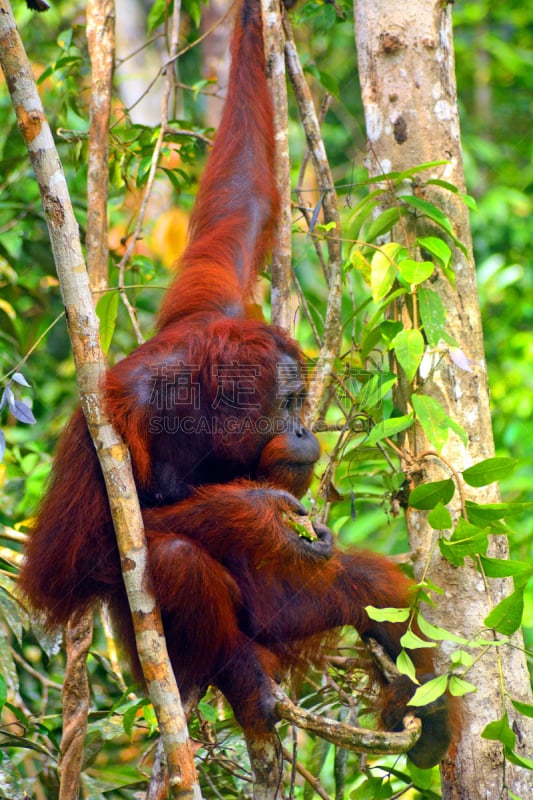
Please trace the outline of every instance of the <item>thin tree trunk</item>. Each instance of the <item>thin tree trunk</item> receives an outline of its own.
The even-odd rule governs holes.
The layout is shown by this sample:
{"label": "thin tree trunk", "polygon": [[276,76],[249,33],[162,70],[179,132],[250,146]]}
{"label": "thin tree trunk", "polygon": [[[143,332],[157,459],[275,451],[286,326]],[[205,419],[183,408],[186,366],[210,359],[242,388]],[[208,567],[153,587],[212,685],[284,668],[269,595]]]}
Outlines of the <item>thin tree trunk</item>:
{"label": "thin tree trunk", "polygon": [[93,612],[89,610],[74,615],[67,625],[64,638],[66,655],[65,675],[62,692],[63,724],[60,759],[58,764],[60,776],[59,800],[73,800],[79,796],[80,778],[83,766],[84,746],[90,702],[90,689],[87,668],[87,657],[92,642],[93,628]]}
{"label": "thin tree trunk", "polygon": [[114,0],[89,0],[87,7],[87,35],[91,66],[91,103],[90,110],[88,183],[87,188],[88,202],[86,239],[87,263],[92,291],[100,291],[108,288],[108,236],[107,213],[109,162],[109,125],[111,110],[115,49],[115,13]]}
{"label": "thin tree trunk", "polygon": [[271,296],[271,318],[272,324],[278,325],[293,333],[294,323],[291,305],[292,268],[291,263],[292,250],[291,246],[292,222],[289,142],[288,131],[288,103],[284,56],[285,42],[282,20],[282,16],[285,12],[275,0],[262,0],[263,36],[269,88],[273,102],[273,125],[276,148],[275,169],[275,179],[280,198],[280,208],[275,230],[271,264],[272,291]]}
{"label": "thin tree trunk", "polygon": [[[457,106],[451,19],[452,6],[437,0],[415,0],[409,4],[386,0],[355,0],[355,29],[369,150],[368,163],[372,175],[401,170],[443,158],[450,163],[430,170],[423,175],[446,181],[465,191]],[[467,208],[458,196],[434,185],[425,189],[424,198],[438,206],[452,221],[457,238],[466,246],[468,257],[458,248],[453,248],[453,264],[456,277],[456,292],[440,271],[430,286],[444,302],[447,313],[447,329],[471,361],[472,372],[457,368],[449,358],[442,359],[419,393],[438,399],[448,415],[462,426],[468,435],[468,448],[451,432],[441,454],[458,472],[494,454],[481,322]],[[523,798],[531,796],[531,774],[504,760],[501,744],[480,738],[484,727],[507,712],[517,737],[517,752],[523,754],[533,740],[531,720],[516,715],[508,698],[532,702],[521,637],[514,636],[513,647],[492,647],[468,673],[468,677],[479,689],[465,698],[462,734],[443,766],[443,797],[463,799],[507,797],[506,788]],[[455,568],[441,558],[425,513],[410,509],[408,525],[418,578],[429,560],[428,578],[445,589],[445,598],[436,610],[424,614],[465,638],[475,638],[483,629],[485,616],[513,589],[508,580],[484,580],[468,558],[464,567]],[[408,432],[406,447],[415,455],[432,448],[418,425]],[[463,487],[468,499],[483,503],[498,502],[499,496],[495,483],[480,490]],[[425,458],[421,467],[423,481],[449,478],[439,461]],[[492,536],[488,554],[502,559],[508,556],[507,538]],[[461,514],[458,492],[448,507],[455,521]],[[393,239],[409,245],[409,228],[393,232]],[[399,401],[406,407],[409,398],[406,391],[400,391]],[[442,652],[440,665],[445,671],[450,665]]]}

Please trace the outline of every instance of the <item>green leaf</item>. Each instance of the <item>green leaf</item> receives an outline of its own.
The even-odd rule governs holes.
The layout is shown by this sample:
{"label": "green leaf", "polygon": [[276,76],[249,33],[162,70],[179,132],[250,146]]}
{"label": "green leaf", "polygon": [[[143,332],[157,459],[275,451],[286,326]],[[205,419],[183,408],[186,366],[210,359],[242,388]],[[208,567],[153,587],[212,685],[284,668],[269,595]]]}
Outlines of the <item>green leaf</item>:
{"label": "green leaf", "polygon": [[422,214],[430,219],[448,234],[458,248],[462,251],[465,256],[468,256],[468,251],[464,244],[460,242],[455,234],[451,223],[449,219],[441,210],[431,203],[422,198],[410,195],[403,195],[398,198]]}
{"label": "green leaf", "polygon": [[159,724],[154,708],[152,704],[147,702],[143,707],[143,718],[148,728],[148,732],[150,736],[154,734],[158,730]]}
{"label": "green leaf", "polygon": [[477,202],[473,196],[461,192],[461,197],[465,205],[472,211],[477,212],[478,210]]}
{"label": "green leaf", "polygon": [[385,209],[377,218],[373,220],[365,234],[365,241],[372,243],[379,237],[390,231],[398,221],[400,217],[400,211],[398,207]]}
{"label": "green leaf", "polygon": [[81,61],[81,57],[72,55],[66,55],[60,57],[57,61],[55,65],[55,70],[57,70],[70,65],[77,63]]}
{"label": "green leaf", "polygon": [[180,172],[176,170],[170,169],[164,167],[160,167],[160,170],[166,174],[173,187],[178,195],[181,195],[183,188],[183,181],[180,181]]}
{"label": "green leaf", "polygon": [[403,325],[400,321],[386,320],[380,324],[379,328],[383,341],[388,345],[386,346],[391,346],[394,339],[399,332],[403,329]]}
{"label": "green leaf", "polygon": [[117,158],[113,157],[110,163],[110,182],[113,187],[119,189],[124,185],[124,179],[122,173],[122,168],[121,161]]}
{"label": "green leaf", "polygon": [[55,70],[55,63],[54,65],[48,66],[39,76],[36,81],[37,85],[41,85],[48,77],[50,77]]}
{"label": "green leaf", "polygon": [[410,608],[394,608],[390,607],[386,608],[378,608],[370,605],[365,607],[365,610],[370,618],[375,621],[382,622],[404,622],[408,620],[410,613]]}
{"label": "green leaf", "polygon": [[480,560],[483,568],[484,574],[488,577],[494,578],[513,577],[519,577],[521,581],[529,579],[533,574],[533,566],[529,563],[508,559],[488,558],[490,557],[480,556]]}
{"label": "green leaf", "polygon": [[405,259],[398,264],[398,270],[402,278],[410,285],[417,285],[428,279],[433,273],[435,268],[433,263],[428,261],[421,262],[410,259]]}
{"label": "green leaf", "polygon": [[395,257],[402,248],[398,243],[391,242],[384,245],[377,251],[374,254],[371,260],[371,289],[374,302],[378,302],[388,294],[394,283],[397,273],[396,266],[394,262]]}
{"label": "green leaf", "polygon": [[517,503],[476,504],[472,501],[467,500],[466,503],[467,514],[470,521],[481,526],[491,522],[517,515],[530,510],[533,506],[533,502]]}
{"label": "green leaf", "polygon": [[22,639],[23,629],[21,608],[19,603],[17,603],[12,595],[9,591],[0,591],[0,617],[9,627],[20,644]]}
{"label": "green leaf", "polygon": [[514,748],[516,741],[516,737],[510,726],[507,713],[505,713],[502,718],[486,725],[481,734],[482,738],[494,741],[499,741],[511,750]]}
{"label": "green leaf", "polygon": [[[199,2],[190,3],[190,1],[187,5],[187,10],[190,16],[193,21],[196,28],[199,28],[201,21],[201,6]],[[169,10],[169,15],[171,13]]]}
{"label": "green leaf", "polygon": [[429,641],[420,637],[410,630],[409,630],[401,637],[400,642],[403,648],[408,649],[419,649],[424,648],[435,647],[436,643],[433,641]]}
{"label": "green leaf", "polygon": [[100,339],[103,352],[107,354],[110,346],[115,328],[118,309],[119,296],[117,291],[111,291],[105,293],[98,301],[96,307],[96,313],[100,321]]}
{"label": "green leaf", "polygon": [[431,527],[436,530],[446,530],[451,529],[453,523],[450,513],[441,501],[429,512],[427,519]]}
{"label": "green leaf", "polygon": [[0,711],[2,710],[6,702],[7,698],[7,685],[5,680],[2,674],[0,674]]}
{"label": "green leaf", "polygon": [[478,463],[464,470],[462,474],[467,484],[473,487],[481,487],[509,476],[513,471],[518,462],[515,458],[493,457]]}
{"label": "green leaf", "polygon": [[417,487],[410,493],[409,502],[410,507],[421,510],[427,510],[435,508],[439,502],[446,504],[452,499],[455,491],[455,486],[453,480],[448,479],[440,481],[432,482],[423,484]]}
{"label": "green leaf", "polygon": [[316,229],[317,230],[323,233],[326,233],[335,229],[336,227],[336,222],[334,221],[329,221],[331,222],[323,223],[317,223],[315,227]]}
{"label": "green leaf", "polygon": [[382,338],[380,329],[377,327],[370,328],[366,325],[361,338],[361,359],[366,360],[371,352],[380,344]]}
{"label": "green leaf", "polygon": [[468,438],[466,433],[462,427],[454,420],[446,414],[444,409],[438,400],[427,395],[417,395],[412,395],[411,402],[414,409],[427,437],[435,446],[438,450],[442,449],[448,438],[448,430],[452,429],[466,446],[468,443]]}
{"label": "green leaf", "polygon": [[400,673],[410,678],[413,683],[418,684],[419,682],[416,676],[416,670],[412,660],[405,650],[401,650],[396,662],[396,667]]}
{"label": "green leaf", "polygon": [[458,188],[453,184],[447,181],[440,179],[430,179],[426,181],[426,185],[435,185],[447,190],[454,194],[458,194],[459,192]]}
{"label": "green leaf", "polygon": [[[505,747],[505,755],[508,760],[513,763],[519,766],[529,770],[533,770],[533,759],[526,758],[517,754],[513,751]],[[517,800],[521,800],[519,797]]]}
{"label": "green leaf", "polygon": [[442,267],[449,267],[451,262],[452,252],[450,247],[443,239],[433,236],[429,236],[427,237],[420,237],[416,240],[419,247],[428,252],[433,256]]}
{"label": "green leaf", "polygon": [[359,246],[358,245],[354,245],[349,254],[349,264],[362,275],[365,281],[370,284],[371,280],[371,273],[369,261],[363,254]]}
{"label": "green leaf", "polygon": [[198,708],[203,717],[209,722],[216,723],[218,719],[218,715],[216,709],[213,708],[212,705],[204,700],[201,700],[198,704]]}
{"label": "green leaf", "polygon": [[380,188],[370,193],[357,205],[353,208],[348,217],[347,222],[347,231],[350,238],[355,239],[360,239],[362,226],[374,210],[376,208],[380,207],[380,203],[383,198],[383,192]]}
{"label": "green leaf", "polygon": [[462,649],[458,649],[450,654],[450,658],[451,662],[454,667],[461,667],[468,668],[472,666],[474,660],[471,654],[466,651]]}
{"label": "green leaf", "polygon": [[370,379],[364,386],[358,397],[358,403],[361,409],[368,410],[375,408],[383,399],[397,381],[397,377],[391,373],[381,374],[373,375]]}
{"label": "green leaf", "polygon": [[440,297],[434,290],[424,287],[420,287],[418,291],[418,299],[420,316],[429,345],[435,348],[441,339],[444,339],[447,334],[445,327],[446,319],[446,311],[443,303]]}
{"label": "green leaf", "polygon": [[373,444],[385,438],[389,438],[409,427],[413,421],[413,414],[408,414],[410,415],[390,418],[380,422],[373,427],[365,441],[366,444]]}
{"label": "green leaf", "polygon": [[412,698],[408,701],[408,706],[413,706],[420,707],[425,706],[433,702],[440,697],[446,692],[448,681],[447,675],[440,675],[419,686]]}
{"label": "green leaf", "polygon": [[515,709],[521,714],[530,718],[533,718],[533,705],[512,699],[510,699]]}
{"label": "green leaf", "polygon": [[463,566],[465,556],[473,556],[485,553],[488,545],[488,529],[482,529],[465,521],[462,517],[458,522],[456,529],[452,534],[449,540],[441,539],[439,545],[442,554],[449,562],[455,566]]}
{"label": "green leaf", "polygon": [[521,588],[516,590],[510,595],[502,600],[490,613],[484,620],[485,625],[505,635],[511,635],[520,627],[522,619],[524,607],[524,590]]}
{"label": "green leaf", "polygon": [[[450,285],[454,289],[456,289],[456,276],[454,271],[452,267],[448,267],[442,266],[442,270]],[[461,246],[463,253],[466,249]],[[460,246],[460,243],[457,244]]]}
{"label": "green leaf", "polygon": [[473,684],[457,676],[451,675],[449,683],[449,690],[451,695],[458,697],[460,697],[468,693],[477,692],[477,687]]}
{"label": "green leaf", "polygon": [[42,754],[49,760],[51,756],[50,752],[46,747],[21,736],[15,735],[6,735],[3,736],[1,743],[2,749],[13,748],[19,749],[17,748],[27,749]]}
{"label": "green leaf", "polygon": [[402,171],[394,171],[369,177],[360,183],[364,184],[373,184],[384,181],[395,181],[398,186],[407,179],[428,169],[432,169],[437,166],[444,166],[450,163],[448,160],[434,160],[436,161],[425,162]]}
{"label": "green leaf", "polygon": [[434,592],[439,595],[444,596],[446,591],[441,587],[437,585],[430,579],[427,577],[420,585],[432,592]]}
{"label": "green leaf", "polygon": [[388,800],[392,795],[393,790],[390,781],[379,777],[369,777],[362,784],[358,785],[356,792],[357,796],[357,800]]}
{"label": "green leaf", "polygon": [[420,768],[413,764],[409,758],[406,764],[407,771],[411,777],[411,781],[413,785],[413,789],[417,791],[424,800],[441,800],[441,794],[430,790],[434,781],[434,774],[432,770]]}
{"label": "green leaf", "polygon": [[451,263],[452,253],[451,249],[447,243],[438,237],[429,236],[418,238],[417,242],[422,249],[427,251],[433,256],[434,260],[438,263],[453,289],[455,289],[456,285],[456,277]]}
{"label": "green leaf", "polygon": [[126,711],[123,716],[123,723],[124,731],[130,740],[131,740],[133,733],[133,728],[137,714],[138,709],[142,706],[137,703]]}
{"label": "green leaf", "polygon": [[4,299],[0,298],[0,309],[12,320],[16,320],[16,312],[13,306]]}
{"label": "green leaf", "polygon": [[450,219],[437,207],[423,198],[411,195],[404,195],[398,198],[429,218],[447,232],[451,236],[455,236]]}
{"label": "green leaf", "polygon": [[398,333],[394,340],[393,345],[395,354],[398,361],[405,373],[408,381],[412,381],[420,364],[424,351],[424,340],[421,332],[417,329],[404,330]]}
{"label": "green leaf", "polygon": [[155,0],[148,15],[147,22],[147,30],[149,34],[157,27],[163,23],[167,16],[171,15],[172,11],[171,5],[165,0]]}
{"label": "green leaf", "polygon": [[418,614],[417,619],[418,626],[423,634],[437,641],[448,641],[463,645],[470,645],[470,640],[461,637],[441,627],[437,627],[424,618],[421,614]]}

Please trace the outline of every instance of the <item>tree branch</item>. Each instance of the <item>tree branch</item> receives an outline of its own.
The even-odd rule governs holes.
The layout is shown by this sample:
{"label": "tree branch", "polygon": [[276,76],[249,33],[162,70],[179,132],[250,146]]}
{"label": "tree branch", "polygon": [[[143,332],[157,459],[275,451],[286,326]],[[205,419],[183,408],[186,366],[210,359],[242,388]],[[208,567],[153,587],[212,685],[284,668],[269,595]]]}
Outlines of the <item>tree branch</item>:
{"label": "tree branch", "polygon": [[98,291],[108,288],[108,239],[107,206],[109,175],[109,126],[111,110],[115,49],[115,13],[114,0],[87,0],[87,36],[91,67],[91,87],[87,195],[88,199],[86,244],[87,252],[87,263],[92,289]]}
{"label": "tree branch", "polygon": [[421,735],[421,721],[410,713],[406,715],[403,722],[404,730],[400,732],[393,732],[377,731],[355,727],[339,721],[330,719],[306,710],[295,705],[279,687],[275,687],[274,692],[276,700],[276,710],[280,718],[288,721],[300,728],[314,733],[338,746],[357,752],[366,752],[384,754],[394,754],[405,753],[413,747]]}
{"label": "tree branch", "polygon": [[[87,201],[87,265],[92,289],[100,292],[108,286],[108,231],[107,220],[109,129],[114,58],[114,0],[89,0],[87,8],[87,35],[91,66],[91,93],[88,162]],[[68,622],[65,635],[66,664],[62,695],[63,717],[60,768],[60,800],[67,800],[78,795],[90,701],[89,682],[86,663],[93,632],[93,613],[91,609],[77,614]]]}
{"label": "tree branch", "polygon": [[340,222],[333,179],[320,131],[317,115],[296,49],[291,26],[286,14],[283,20],[286,39],[285,54],[287,69],[290,78],[309,149],[320,192],[325,225],[332,223],[332,229],[325,234],[329,257],[328,272],[328,298],[325,322],[324,337],[309,392],[306,411],[306,424],[311,424],[314,419],[332,372],[335,359],[338,353],[341,333],[341,302],[342,298]]}

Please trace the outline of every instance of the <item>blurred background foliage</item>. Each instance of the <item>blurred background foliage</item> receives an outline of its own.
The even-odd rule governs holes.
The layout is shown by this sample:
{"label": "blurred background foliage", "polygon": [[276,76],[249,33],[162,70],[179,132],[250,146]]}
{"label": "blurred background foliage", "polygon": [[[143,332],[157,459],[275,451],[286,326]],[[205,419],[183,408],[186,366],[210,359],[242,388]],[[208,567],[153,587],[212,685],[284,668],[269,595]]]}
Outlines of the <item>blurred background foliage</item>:
{"label": "blurred background foliage", "polygon": [[[479,206],[471,219],[479,279],[497,454],[519,458],[521,467],[501,486],[505,500],[530,501],[533,470],[533,245],[531,230],[533,195],[533,5],[516,0],[459,0],[454,7],[457,79],[468,190]],[[12,530],[24,530],[42,494],[56,439],[76,403],[76,384],[60,296],[38,192],[4,84],[0,85],[0,290],[0,392],[17,364],[32,388],[16,386],[16,395],[31,405],[37,423],[24,426],[4,411],[0,421],[8,444],[0,470],[0,524]],[[35,798],[54,798],[56,787],[53,765],[60,728],[59,707],[62,662],[51,642],[21,638],[12,601],[8,549],[21,547],[0,537],[5,568],[0,575],[0,621],[10,640],[0,637],[0,662],[10,693],[0,729],[0,783],[0,797],[18,798],[29,785]],[[85,3],[57,0],[46,14],[34,15],[20,2],[14,7],[19,28],[37,76],[44,104],[61,156],[83,238],[86,219],[86,152],[89,92],[89,66],[84,29]],[[344,216],[365,196],[365,136],[353,40],[353,19],[349,4],[343,0],[336,7],[311,1],[294,12],[299,48],[317,104],[327,91],[334,97],[322,128]],[[198,137],[177,136],[168,142],[146,225],[128,273],[129,293],[147,339],[174,260],[185,242],[187,221],[207,149]],[[110,651],[102,628],[90,662],[94,708],[90,728],[89,768],[84,789],[89,797],[132,797],[145,780],[135,765],[153,728],[149,709],[128,697],[121,677],[101,653]],[[130,119],[118,94],[111,133],[110,286],[116,285],[117,266],[127,235],[133,230],[155,138],[152,126]],[[331,518],[343,539],[391,553],[406,550],[404,526],[390,514],[391,476],[382,462],[346,467],[355,486],[345,503],[333,508]],[[240,797],[238,768],[242,760],[242,741],[229,735],[229,722],[219,722],[213,742],[213,706],[206,703],[193,732],[205,741],[199,760],[217,751],[219,760],[210,761],[210,779],[223,797]],[[175,107],[176,126],[210,136],[205,120],[205,93],[213,89],[202,76],[202,48],[194,47],[179,60],[179,79],[184,88]],[[310,306],[319,318],[324,306],[324,283],[304,235],[295,236],[295,269]],[[361,328],[363,288],[353,275],[345,309],[347,342],[356,341]],[[109,355],[110,362],[121,358],[137,344],[127,315],[121,307]],[[533,531],[526,517],[515,524],[511,545],[515,559],[531,556]],[[198,38],[198,0],[187,0],[183,6],[183,45]],[[295,182],[305,145],[292,107],[291,129]],[[299,337],[311,358],[317,349],[309,325],[302,321]],[[35,751],[6,749],[11,735],[24,733]],[[528,646],[533,644],[533,591],[524,618]],[[333,760],[330,746],[310,752],[308,762]],[[306,185],[311,207],[317,198],[311,178]],[[129,69],[127,60],[120,68],[118,77]],[[346,486],[342,466],[337,480]],[[38,724],[31,716],[44,713]],[[350,524],[357,510],[357,525]]]}

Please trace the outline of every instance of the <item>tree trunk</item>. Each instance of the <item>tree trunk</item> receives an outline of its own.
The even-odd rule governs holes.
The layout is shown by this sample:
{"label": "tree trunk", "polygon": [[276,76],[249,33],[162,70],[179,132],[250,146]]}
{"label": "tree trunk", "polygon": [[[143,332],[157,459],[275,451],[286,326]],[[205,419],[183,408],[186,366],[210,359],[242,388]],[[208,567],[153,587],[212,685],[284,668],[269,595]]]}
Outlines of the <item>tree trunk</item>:
{"label": "tree trunk", "polygon": [[[383,0],[355,0],[355,28],[368,143],[368,163],[371,175],[403,170],[427,162],[444,159],[449,163],[429,169],[424,175],[446,181],[465,192],[457,105],[450,6],[438,0],[415,0],[409,4]],[[466,246],[468,257],[457,247],[452,247],[456,292],[440,271],[430,285],[443,301],[447,314],[446,328],[470,360],[472,372],[460,369],[444,356],[419,393],[438,399],[448,415],[462,426],[468,436],[468,448],[452,431],[440,453],[457,472],[494,454],[480,314],[467,208],[459,196],[436,186],[428,186],[423,197],[440,208],[452,222],[456,236]],[[521,637],[516,635],[512,647],[491,647],[468,672],[468,677],[479,689],[465,697],[461,736],[443,764],[443,798],[506,798],[506,788],[523,798],[531,796],[531,774],[505,760],[500,743],[480,738],[487,723],[501,718],[506,710],[517,737],[516,751],[522,754],[533,739],[531,720],[517,716],[508,698],[532,702]],[[468,558],[464,567],[456,568],[443,559],[434,543],[435,531],[427,524],[426,513],[411,509],[408,514],[408,527],[418,578],[429,561],[428,578],[446,590],[438,608],[423,614],[466,639],[478,636],[492,607],[513,590],[509,580],[484,580]],[[414,454],[433,449],[418,425],[407,433],[406,447]],[[482,504],[499,501],[496,484],[477,490],[462,486],[467,498]],[[440,461],[426,458],[422,463],[422,480],[431,481],[450,477]],[[505,537],[491,536],[488,554],[503,559],[509,554]],[[462,512],[458,491],[448,507],[455,522]],[[406,243],[406,229],[394,230],[392,239]],[[439,667],[444,671],[450,667],[443,647]],[[400,390],[399,402],[406,406],[410,397]]]}

